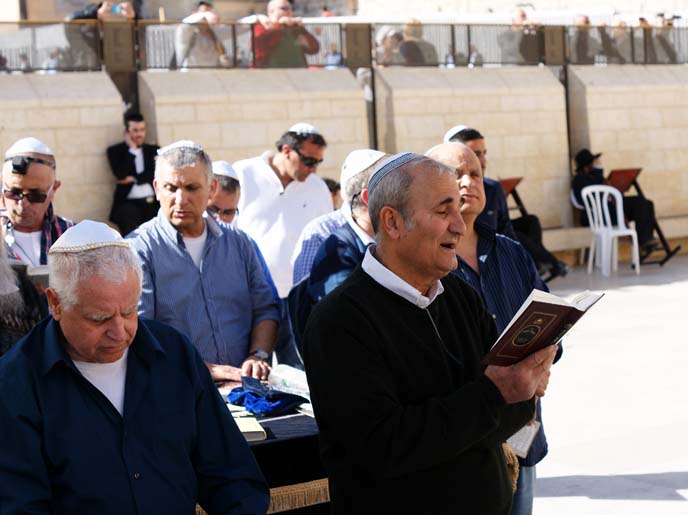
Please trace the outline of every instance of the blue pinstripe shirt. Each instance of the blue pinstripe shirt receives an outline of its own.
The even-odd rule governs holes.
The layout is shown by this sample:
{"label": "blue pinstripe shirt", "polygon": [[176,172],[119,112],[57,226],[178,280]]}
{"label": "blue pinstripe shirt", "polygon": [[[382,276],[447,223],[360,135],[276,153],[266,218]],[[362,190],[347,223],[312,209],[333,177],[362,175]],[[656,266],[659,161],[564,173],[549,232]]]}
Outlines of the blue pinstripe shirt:
{"label": "blue pinstripe shirt", "polygon": [[243,232],[226,224],[217,223],[211,216],[206,218],[208,233],[199,268],[195,265],[184,244],[183,238],[160,211],[157,217],[145,223],[129,236],[142,264],[143,272],[143,285],[139,308],[139,316],[167,323],[187,336],[198,350],[204,360],[214,363],[240,366],[247,356],[252,328],[262,320],[280,320],[278,307],[250,238]]}
{"label": "blue pinstripe shirt", "polygon": [[314,219],[305,226],[296,245],[293,260],[293,285],[298,284],[302,279],[310,274],[314,259],[321,244],[334,232],[347,224],[345,213],[343,210],[347,208],[343,205],[340,209],[331,212]]}
{"label": "blue pinstripe shirt", "polygon": [[[466,262],[459,258],[459,267],[453,272],[468,283],[478,292],[495,321],[499,334],[503,331],[533,289],[549,291],[537,272],[532,258],[519,243],[503,235],[497,233],[486,225],[476,221],[474,227],[478,235],[478,274]],[[519,459],[524,466],[533,466],[543,459],[547,452],[547,444],[543,425],[540,429],[525,460]],[[537,418],[541,423],[541,409],[538,402]]]}

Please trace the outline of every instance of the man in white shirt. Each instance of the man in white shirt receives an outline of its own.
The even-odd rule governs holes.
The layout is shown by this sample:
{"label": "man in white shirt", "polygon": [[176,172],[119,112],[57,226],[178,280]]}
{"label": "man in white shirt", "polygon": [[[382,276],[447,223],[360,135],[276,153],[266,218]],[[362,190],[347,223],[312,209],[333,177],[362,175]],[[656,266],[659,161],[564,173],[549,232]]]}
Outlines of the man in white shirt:
{"label": "man in white shirt", "polygon": [[52,201],[61,184],[56,177],[56,161],[52,151],[46,144],[33,137],[27,137],[17,141],[6,152],[2,170],[2,197],[0,201],[0,223],[4,230],[4,241],[9,259],[30,266],[47,265],[47,251],[55,240],[69,227],[74,223],[53,214]]}
{"label": "man in white shirt", "polygon": [[146,128],[143,116],[137,113],[127,113],[124,118],[125,128],[124,139],[122,143],[108,147],[107,152],[108,161],[117,184],[114,194],[113,203],[109,220],[118,225],[122,235],[128,234],[141,224],[147,221],[155,216],[160,206],[156,199],[153,184],[155,160],[158,145],[145,143],[146,133]]}
{"label": "man in white shirt", "polygon": [[[317,167],[323,160],[326,141],[316,128],[309,124],[298,123],[285,132],[276,143],[277,152],[265,152],[260,156],[236,162],[233,166],[239,176],[242,192],[238,208],[241,213],[237,225],[256,241],[267,263],[281,299],[286,299],[292,284],[292,270],[291,257],[302,229],[310,220],[333,210],[331,195],[324,181],[315,174]],[[281,329],[276,350],[279,362],[299,366],[301,360],[296,354],[289,328],[286,305],[283,301]]]}

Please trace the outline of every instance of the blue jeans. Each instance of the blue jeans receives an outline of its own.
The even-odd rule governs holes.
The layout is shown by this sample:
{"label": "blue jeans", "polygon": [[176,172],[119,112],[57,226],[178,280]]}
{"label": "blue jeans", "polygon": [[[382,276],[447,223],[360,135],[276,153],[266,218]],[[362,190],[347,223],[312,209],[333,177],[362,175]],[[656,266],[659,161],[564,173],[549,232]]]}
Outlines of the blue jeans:
{"label": "blue jeans", "polygon": [[514,495],[510,515],[532,515],[534,492],[536,477],[536,466],[529,467],[521,465],[519,471],[519,476],[517,482],[517,489]]}

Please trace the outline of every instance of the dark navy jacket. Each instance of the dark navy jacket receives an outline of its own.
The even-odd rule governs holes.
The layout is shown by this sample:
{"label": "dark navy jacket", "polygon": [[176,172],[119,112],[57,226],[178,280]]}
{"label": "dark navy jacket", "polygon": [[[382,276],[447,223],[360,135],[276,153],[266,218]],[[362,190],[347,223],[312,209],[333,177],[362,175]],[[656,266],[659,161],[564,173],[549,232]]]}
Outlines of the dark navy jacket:
{"label": "dark navy jacket", "polygon": [[[532,258],[519,243],[501,234],[496,234],[494,230],[477,221],[473,225],[478,235],[478,253],[479,275],[464,261],[459,257],[459,266],[453,273],[468,282],[480,295],[489,313],[491,313],[500,334],[506,327],[533,289],[549,291],[536,270]],[[547,453],[547,443],[544,431],[544,425],[541,425],[526,459],[519,461],[526,466],[533,466],[543,459]],[[542,422],[540,402],[537,404],[537,420]],[[560,357],[562,350],[561,344],[556,359]]]}
{"label": "dark navy jacket", "polygon": [[62,515],[120,515],[127,514],[156,515],[194,514],[197,501],[209,514],[265,514],[269,500],[267,486],[247,444],[231,417],[198,353],[178,331],[157,322],[139,320],[137,333],[128,353],[124,411],[123,417],[102,393],[82,376],[64,349],[58,324],[49,316],[0,359],[0,511],[5,515],[24,513]]}
{"label": "dark navy jacket", "polygon": [[476,220],[482,224],[489,226],[499,234],[503,234],[514,240],[518,241],[509,217],[508,207],[506,197],[499,181],[484,176],[483,181],[486,198],[486,203],[485,207]]}

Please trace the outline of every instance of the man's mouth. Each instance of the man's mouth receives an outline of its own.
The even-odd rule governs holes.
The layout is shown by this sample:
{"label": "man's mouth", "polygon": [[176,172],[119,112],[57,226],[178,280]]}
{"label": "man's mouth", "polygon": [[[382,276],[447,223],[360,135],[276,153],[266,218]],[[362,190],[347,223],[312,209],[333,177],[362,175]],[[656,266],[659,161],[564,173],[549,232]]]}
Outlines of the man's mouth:
{"label": "man's mouth", "polygon": [[456,243],[442,243],[441,246],[446,249],[454,251],[456,248]]}

